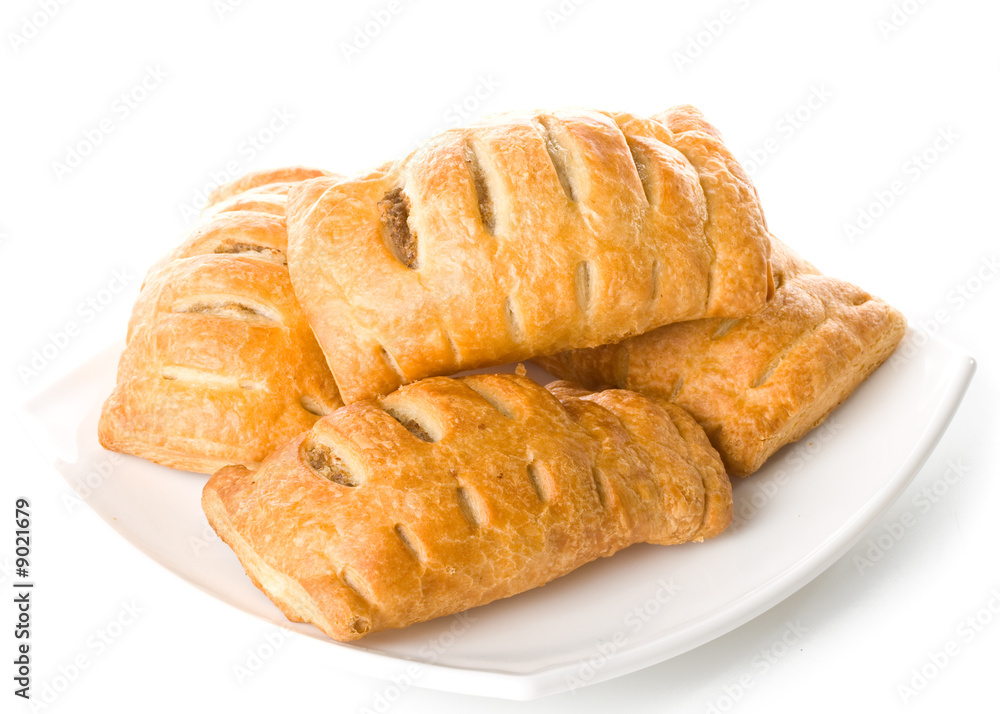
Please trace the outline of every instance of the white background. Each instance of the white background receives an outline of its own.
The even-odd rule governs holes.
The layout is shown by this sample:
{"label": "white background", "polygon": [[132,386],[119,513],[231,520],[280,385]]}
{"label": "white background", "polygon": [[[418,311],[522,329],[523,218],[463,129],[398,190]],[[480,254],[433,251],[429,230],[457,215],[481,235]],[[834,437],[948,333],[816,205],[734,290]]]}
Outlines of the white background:
{"label": "white background", "polygon": [[[426,0],[341,3],[244,1],[233,8],[209,1],[164,3],[6,1],[0,14],[0,251],[4,305],[2,447],[6,473],[0,486],[0,617],[0,710],[27,709],[11,694],[13,501],[23,495],[33,503],[34,681],[36,693],[82,653],[91,661],[48,709],[55,711],[351,711],[370,705],[382,682],[304,662],[289,639],[242,684],[234,673],[274,630],[198,592],[142,556],[85,507],[69,512],[62,499],[68,488],[34,451],[12,417],[13,408],[31,393],[121,335],[145,268],[180,241],[200,190],[220,173],[303,162],[349,173],[402,154],[436,130],[486,112],[576,105],[651,113],[680,102],[694,103],[720,128],[737,156],[751,166],[772,230],[829,273],[852,280],[900,307],[910,319],[968,349],[979,360],[978,374],[953,424],[906,494],[864,538],[876,539],[915,507],[921,489],[937,486],[941,493],[873,567],[858,571],[865,541],[823,575],[770,612],[694,652],[617,680],[524,704],[407,689],[391,712],[628,711],[868,711],[971,709],[983,698],[993,706],[1000,653],[1000,612],[970,642],[956,634],[963,619],[1000,602],[1000,474],[997,467],[998,325],[997,226],[1000,101],[1000,5],[987,1],[693,2],[438,2]],[[907,703],[896,688],[953,640],[961,651]],[[765,672],[752,664],[754,655],[780,638],[790,620],[808,629],[796,647]],[[87,641],[121,613],[123,603],[142,609],[137,619],[98,657]],[[31,375],[32,353],[57,339],[72,321],[80,329]],[[97,130],[101,140],[68,172],[56,165]],[[965,471],[953,484],[945,481],[949,460]],[[389,18],[384,27],[364,36],[374,14]]]}

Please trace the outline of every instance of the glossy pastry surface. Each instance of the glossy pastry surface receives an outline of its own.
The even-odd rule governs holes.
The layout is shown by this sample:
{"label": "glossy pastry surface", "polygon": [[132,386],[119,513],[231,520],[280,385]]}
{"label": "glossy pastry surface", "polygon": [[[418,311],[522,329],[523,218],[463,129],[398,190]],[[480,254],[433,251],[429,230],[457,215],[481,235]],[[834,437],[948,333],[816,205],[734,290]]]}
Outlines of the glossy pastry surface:
{"label": "glossy pastry surface", "polygon": [[323,349],[346,403],[381,394],[420,378],[509,362],[573,347],[598,346],[672,322],[710,316],[743,316],[761,309],[769,293],[768,238],[763,214],[751,181],[697,109],[679,107],[651,119],[587,110],[505,115],[436,136],[402,160],[346,181],[319,178],[298,184],[288,192],[289,266],[294,288]]}
{"label": "glossy pastry surface", "polygon": [[591,393],[561,382],[544,388],[522,376],[486,374],[457,378],[434,377],[419,381],[379,400],[364,400],[339,409],[278,450],[254,471],[236,466],[220,470],[206,483],[202,503],[211,525],[234,550],[251,578],[292,620],[310,621],[333,638],[346,640],[464,610],[541,585],[584,564],[638,542],[673,544],[713,537],[731,520],[732,498],[728,476],[700,427],[679,407],[622,390]]}

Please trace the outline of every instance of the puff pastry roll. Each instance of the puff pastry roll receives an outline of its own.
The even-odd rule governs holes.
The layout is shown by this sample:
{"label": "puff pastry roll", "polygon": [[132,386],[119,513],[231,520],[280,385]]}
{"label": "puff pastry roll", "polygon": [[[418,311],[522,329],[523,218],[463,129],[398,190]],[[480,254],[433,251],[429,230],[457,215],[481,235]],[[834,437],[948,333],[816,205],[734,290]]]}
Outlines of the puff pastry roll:
{"label": "puff pastry roll", "polygon": [[768,295],[768,241],[764,218],[752,182],[698,111],[686,106],[652,119],[585,110],[534,114],[505,114],[475,126],[447,131],[423,145],[407,158],[344,182],[321,178],[295,185],[288,194],[289,266],[293,285],[347,403],[391,391],[416,379],[618,340],[668,323],[708,316],[741,316],[760,310]]}
{"label": "puff pastry roll", "polygon": [[704,428],[732,475],[746,476],[757,470],[776,449],[796,440],[815,427],[891,354],[905,333],[906,320],[898,310],[850,283],[823,275],[778,240],[773,238],[771,257],[776,289],[774,298],[756,315],[738,319],[707,319],[666,326],[618,344],[566,352],[534,361],[552,374],[590,386],[611,385],[667,398],[688,410]]}
{"label": "puff pastry roll", "polygon": [[211,192],[201,215],[203,220],[221,212],[242,210],[270,214],[285,218],[288,190],[295,184],[311,178],[324,177],[339,180],[340,176],[323,170],[298,166],[289,167],[251,172],[229,183],[218,187]]}
{"label": "puff pastry roll", "polygon": [[211,473],[229,463],[256,465],[272,450],[342,404],[327,365],[292,291],[285,260],[287,237],[283,212],[289,182],[326,173],[317,170],[293,168],[257,173],[236,183],[248,189],[234,193],[224,186],[205,209],[210,218],[195,228],[181,246],[148,273],[128,325],[127,344],[119,363],[117,384],[103,408],[99,424],[99,441],[108,449],[136,455],[175,468]]}
{"label": "puff pastry roll", "polygon": [[729,525],[732,508],[731,487],[720,460],[699,426],[680,407],[621,390],[591,393],[560,382],[544,388],[524,377],[505,373],[456,378],[434,377],[411,384],[380,400],[362,400],[332,413],[269,456],[255,472],[237,465],[219,470],[206,484],[201,503],[214,530],[233,548],[251,579],[291,620],[311,622],[331,637],[345,641],[468,609],[536,587],[593,560],[639,542],[672,544],[712,537]]}

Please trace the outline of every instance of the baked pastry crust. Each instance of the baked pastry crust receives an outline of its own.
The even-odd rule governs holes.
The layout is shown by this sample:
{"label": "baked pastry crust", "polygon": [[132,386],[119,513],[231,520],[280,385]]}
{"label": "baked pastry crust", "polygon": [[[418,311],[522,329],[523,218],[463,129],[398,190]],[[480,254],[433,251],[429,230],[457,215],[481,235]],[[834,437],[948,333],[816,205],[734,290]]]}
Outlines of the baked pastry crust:
{"label": "baked pastry crust", "polygon": [[287,195],[287,190],[290,185],[312,178],[338,176],[322,169],[302,166],[290,166],[280,168],[259,170],[250,172],[226,184],[216,187],[209,195],[203,212],[209,210],[214,206],[234,196],[256,189],[266,187],[269,192]]}
{"label": "baked pastry crust", "polygon": [[898,310],[850,283],[823,275],[777,239],[773,239],[771,259],[776,289],[774,298],[758,314],[742,319],[706,319],[666,326],[620,343],[587,350],[572,350],[534,361],[555,375],[595,388],[609,384],[667,398],[687,409],[702,425],[732,475],[746,476],[757,470],[776,450],[811,431],[891,354],[905,333],[906,320]]}
{"label": "baked pastry crust", "polygon": [[596,346],[673,322],[708,316],[742,316],[760,309],[768,296],[768,241],[765,221],[752,182],[696,109],[684,106],[653,119],[583,110],[536,114],[505,114],[471,127],[446,131],[406,158],[345,182],[322,178],[299,183],[289,191],[289,267],[294,288],[328,360],[346,403],[392,391],[402,384],[428,376],[514,361],[571,347]]}
{"label": "baked pastry crust", "polygon": [[335,640],[353,640],[380,629],[396,628],[474,607],[539,586],[586,563],[638,542],[669,544],[712,537],[729,525],[732,511],[731,487],[721,462],[699,426],[680,407],[621,390],[591,393],[561,382],[544,388],[517,374],[485,374],[458,378],[434,377],[411,384],[380,400],[364,400],[335,411],[276,451],[254,472],[237,465],[219,470],[206,484],[201,503],[213,528],[235,551],[251,579],[292,621],[310,621]]}
{"label": "baked pastry crust", "polygon": [[[104,405],[99,424],[99,438],[105,448],[142,457],[174,468],[210,473],[228,464],[256,465],[276,447],[312,425],[322,415],[342,405],[323,356],[294,296],[285,262],[287,235],[282,207],[290,180],[325,173],[310,169],[283,169],[273,172],[274,182],[268,182],[268,172],[255,172],[248,192],[232,193],[224,186],[217,201],[205,208],[209,219],[194,229],[182,244],[148,273],[128,326],[127,345],[120,360],[116,387]],[[247,210],[254,200],[282,209],[266,211]]]}

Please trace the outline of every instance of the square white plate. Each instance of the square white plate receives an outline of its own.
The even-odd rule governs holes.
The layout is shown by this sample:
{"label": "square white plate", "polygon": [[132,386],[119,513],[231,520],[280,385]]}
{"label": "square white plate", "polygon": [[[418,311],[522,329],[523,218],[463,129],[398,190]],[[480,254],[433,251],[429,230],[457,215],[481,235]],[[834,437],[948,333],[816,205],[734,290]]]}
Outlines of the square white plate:
{"label": "square white plate", "polygon": [[[527,699],[618,677],[680,654],[735,629],[794,593],[841,557],[904,490],[939,440],[960,402],[975,369],[973,358],[947,343],[911,330],[895,355],[817,430],[775,455],[759,473],[734,485],[736,519],[728,532],[706,543],[667,547],[637,546],[582,568],[541,588],[458,615],[396,631],[377,633],[355,644],[336,643],[308,624],[292,624],[251,584],[233,553],[212,532],[200,508],[200,492],[206,478],[104,451],[96,440],[100,406],[112,388],[121,344],[105,350],[26,403],[20,417],[42,452],[87,504],[134,546],[193,585],[243,611],[311,638],[301,652],[330,666],[385,678],[403,677],[423,687],[513,699]],[[547,375],[536,368],[528,373],[544,383]]]}

